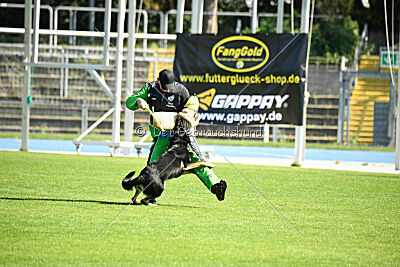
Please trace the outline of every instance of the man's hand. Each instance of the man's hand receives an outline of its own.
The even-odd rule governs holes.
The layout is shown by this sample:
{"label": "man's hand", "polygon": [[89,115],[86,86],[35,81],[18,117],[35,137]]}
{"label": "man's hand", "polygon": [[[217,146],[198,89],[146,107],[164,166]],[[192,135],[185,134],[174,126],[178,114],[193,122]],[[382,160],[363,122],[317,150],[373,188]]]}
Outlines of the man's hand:
{"label": "man's hand", "polygon": [[148,105],[146,101],[140,98],[137,100],[137,103],[139,107],[140,108],[144,110],[145,110],[145,109],[147,106]]}

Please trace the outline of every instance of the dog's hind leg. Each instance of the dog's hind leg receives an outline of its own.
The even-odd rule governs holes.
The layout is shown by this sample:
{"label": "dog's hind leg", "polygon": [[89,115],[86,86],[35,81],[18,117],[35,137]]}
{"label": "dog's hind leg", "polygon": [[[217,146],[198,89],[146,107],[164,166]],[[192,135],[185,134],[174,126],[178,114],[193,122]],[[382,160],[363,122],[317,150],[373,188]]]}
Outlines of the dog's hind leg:
{"label": "dog's hind leg", "polygon": [[182,170],[184,171],[183,175],[184,174],[194,173],[193,169],[200,167],[205,167],[214,168],[215,166],[214,164],[209,162],[200,161],[198,162],[189,163],[186,167],[182,164]]}
{"label": "dog's hind leg", "polygon": [[143,198],[140,202],[144,205],[151,206],[157,206],[157,203],[150,202],[151,198],[145,197],[147,198]]}
{"label": "dog's hind leg", "polygon": [[139,202],[141,201],[137,200],[138,196],[142,193],[142,187],[140,184],[139,186],[135,186],[136,190],[135,194],[132,198],[132,200],[133,204],[137,205],[141,203]]}

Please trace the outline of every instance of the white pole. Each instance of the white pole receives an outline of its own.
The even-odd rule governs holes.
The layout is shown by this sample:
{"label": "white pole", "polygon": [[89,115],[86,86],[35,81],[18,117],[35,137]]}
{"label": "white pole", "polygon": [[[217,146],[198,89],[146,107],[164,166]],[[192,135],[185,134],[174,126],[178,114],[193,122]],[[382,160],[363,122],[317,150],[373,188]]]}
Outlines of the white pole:
{"label": "white pole", "polygon": [[79,141],[80,141],[95,128],[102,122],[112,113],[115,111],[114,108],[112,108],[109,110],[104,114],[95,122],[87,129],[76,139],[74,140]]}
{"label": "white pole", "polygon": [[33,62],[36,63],[37,63],[38,59],[38,55],[39,37],[39,30],[40,12],[40,0],[34,0],[34,21],[33,26],[34,30],[33,41]]}
{"label": "white pole", "polygon": [[[114,108],[112,130],[112,139],[113,143],[120,143],[120,122],[121,100],[121,95],[122,73],[122,63],[123,55],[120,54],[123,52],[123,41],[124,25],[124,21],[126,9],[126,0],[118,0],[118,17],[117,30],[118,34],[116,47],[118,51],[117,50],[116,59],[115,84],[114,90],[115,90]],[[117,155],[117,148],[113,147],[112,155]]]}
{"label": "white pole", "polygon": [[282,33],[283,31],[283,24],[284,6],[284,0],[278,0],[277,18],[277,25],[276,32],[278,33]]}
{"label": "white pole", "polygon": [[397,95],[397,109],[396,116],[397,114],[396,123],[396,133],[395,152],[395,170],[400,170],[400,66],[398,70],[398,74],[397,83],[398,83],[397,88],[398,86]]}
{"label": "white pole", "polygon": [[308,31],[308,38],[307,42],[308,42],[307,48],[306,61],[306,66],[305,75],[306,79],[305,83],[304,104],[303,121],[304,123],[302,140],[303,146],[302,154],[302,158],[304,161],[305,155],[306,134],[307,110],[307,107],[309,100],[310,95],[308,91],[308,81],[309,61],[311,44],[312,32],[314,15],[315,5],[315,0],[312,0],[311,15],[311,24]]}
{"label": "white pole", "polygon": [[202,34],[203,8],[204,3],[203,0],[192,0],[192,11],[191,28],[191,32],[195,34]]}
{"label": "white pole", "polygon": [[218,32],[218,20],[217,16],[218,6],[218,0],[214,0],[214,5],[212,19],[211,33],[217,34]]}
{"label": "white pole", "polygon": [[[24,151],[28,151],[29,132],[30,112],[30,108],[28,103],[28,99],[31,83],[31,69],[30,65],[24,65],[24,88],[22,100],[22,110],[23,108],[22,117],[22,121],[21,146],[20,150]],[[31,43],[32,11],[31,9],[32,5],[32,0],[25,0],[24,22],[25,26],[24,41],[24,62],[29,63],[31,60]]]}
{"label": "white pole", "polygon": [[276,125],[273,125],[272,130],[272,142],[277,142],[278,140],[278,125],[274,124]]}
{"label": "white pole", "polygon": [[107,97],[108,95],[113,102],[115,99],[114,93],[112,91],[108,86],[104,79],[99,75],[95,69],[90,68],[85,72],[87,72],[92,76],[94,80],[104,91],[107,95]]}
{"label": "white pole", "polygon": [[112,0],[105,0],[105,8],[104,27],[105,37],[103,41],[104,52],[103,53],[103,64],[105,65],[109,65],[109,46],[110,34],[111,18],[111,14]]}
{"label": "white pole", "polygon": [[[92,10],[89,14],[89,29],[90,31],[94,31],[95,21],[95,12],[93,11]],[[95,0],[89,0],[89,5],[90,7],[94,7],[95,5]],[[92,36],[90,39],[91,44],[92,43],[94,42],[94,38]],[[105,4],[107,5],[107,0],[104,2],[106,2]],[[75,19],[76,21],[76,17],[75,15]]]}
{"label": "white pole", "polygon": [[[136,0],[129,0],[129,8],[128,27],[128,31],[129,35],[128,40],[128,50],[127,73],[127,79],[126,94],[126,98],[133,94],[134,80],[134,68],[132,64],[135,64],[134,60],[135,52],[135,41],[134,35],[136,27],[135,28],[136,14]],[[125,106],[124,110],[125,112],[124,135],[124,141],[132,141],[133,123],[133,112]],[[131,148],[124,148],[124,155],[129,156],[131,152]]]}
{"label": "white pole", "polygon": [[202,33],[203,19],[204,3],[204,2],[205,1],[202,0],[198,1],[198,20],[197,25],[198,23],[197,33],[200,34]]}
{"label": "white pole", "polygon": [[291,33],[294,34],[294,0],[291,0]]}
{"label": "white pole", "polygon": [[191,25],[191,33],[199,33],[197,32],[198,28],[198,10],[199,1],[202,1],[200,0],[192,0],[192,8]]}
{"label": "white pole", "polygon": [[263,142],[265,143],[269,143],[269,125],[266,123],[265,122],[263,129],[264,133],[263,138]]}
{"label": "white pole", "polygon": [[[396,135],[395,154],[395,170],[399,170],[400,168],[400,62],[398,68],[397,88],[398,86],[397,97],[397,109],[396,116],[397,114],[396,123]],[[400,60],[400,51],[399,49],[398,56],[398,63]],[[400,26],[399,28],[399,38],[400,36]]]}
{"label": "white pole", "polygon": [[184,11],[185,1],[183,0],[178,0],[177,7],[176,27],[176,33],[183,33],[183,27],[184,15]]}
{"label": "white pole", "polygon": [[[304,160],[305,138],[305,127],[306,123],[305,119],[306,111],[306,103],[304,103],[303,108],[303,124],[300,126],[296,126],[295,133],[295,156],[294,165],[301,165],[302,161]],[[303,0],[302,3],[301,29],[301,32],[308,33],[309,25],[309,18],[310,0]],[[307,82],[308,78],[306,75],[305,86],[305,97],[307,93]]]}
{"label": "white pole", "polygon": [[[283,32],[283,26],[284,8],[284,0],[279,0],[278,4],[277,17],[277,24],[276,33],[280,34],[281,33]],[[272,128],[273,135],[272,136],[272,140],[273,142],[277,142],[278,140],[278,125],[273,125]]]}
{"label": "white pole", "polygon": [[258,22],[257,7],[258,5],[257,0],[253,0],[251,12],[251,33],[254,34],[256,33],[258,26]]}

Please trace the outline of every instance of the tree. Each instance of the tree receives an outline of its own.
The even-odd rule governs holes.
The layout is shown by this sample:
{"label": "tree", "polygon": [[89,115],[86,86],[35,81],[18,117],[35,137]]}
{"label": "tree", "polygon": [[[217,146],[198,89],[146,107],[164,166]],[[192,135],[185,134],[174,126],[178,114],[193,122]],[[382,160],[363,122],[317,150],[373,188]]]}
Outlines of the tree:
{"label": "tree", "polygon": [[[331,17],[340,15],[344,16],[349,15],[354,5],[354,0],[337,0],[333,2],[331,1],[333,0],[319,0],[315,2],[316,4],[316,10],[317,8],[319,14],[323,14],[325,15],[332,16]],[[355,0],[360,2],[362,1],[360,0]]]}
{"label": "tree", "polygon": [[314,24],[313,28],[311,48],[311,55],[316,56],[321,56],[334,57],[345,56],[348,58],[353,58],[355,49],[359,40],[359,30],[358,23],[352,20],[350,16],[346,16],[345,18],[341,20],[327,19]]}

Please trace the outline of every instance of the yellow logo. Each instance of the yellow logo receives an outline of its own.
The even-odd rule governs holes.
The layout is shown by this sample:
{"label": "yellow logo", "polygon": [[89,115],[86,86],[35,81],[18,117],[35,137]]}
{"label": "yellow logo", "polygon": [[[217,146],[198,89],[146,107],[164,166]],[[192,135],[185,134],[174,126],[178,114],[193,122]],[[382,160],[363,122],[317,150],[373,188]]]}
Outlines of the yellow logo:
{"label": "yellow logo", "polygon": [[204,110],[205,111],[207,111],[212,102],[213,99],[216,93],[216,89],[214,88],[212,88],[199,94],[197,94],[197,96],[199,100],[200,103],[199,104],[200,108]]}
{"label": "yellow logo", "polygon": [[233,72],[238,72],[240,73],[253,71],[265,65],[269,58],[269,49],[263,42],[256,38],[249,36],[231,36],[221,40],[212,48],[211,55],[212,59],[216,65],[225,70]]}

